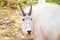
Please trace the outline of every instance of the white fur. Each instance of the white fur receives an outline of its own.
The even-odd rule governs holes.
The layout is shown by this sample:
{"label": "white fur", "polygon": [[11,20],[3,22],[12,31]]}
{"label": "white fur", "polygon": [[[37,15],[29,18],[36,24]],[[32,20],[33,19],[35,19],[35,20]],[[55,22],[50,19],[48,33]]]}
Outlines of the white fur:
{"label": "white fur", "polygon": [[[28,32],[27,31],[32,31],[32,23],[31,16],[27,15],[24,17],[24,16],[20,18],[25,19],[25,21],[22,20],[22,31],[24,35],[28,35]],[[31,32],[31,33],[32,33],[33,32]]]}
{"label": "white fur", "polygon": [[[45,40],[46,37],[47,39],[48,40],[57,40],[57,39],[60,34],[60,6],[49,3],[43,2],[46,0],[42,1],[44,0],[38,0],[38,4],[36,4],[36,5],[31,8],[33,8],[32,11],[33,21],[34,35],[34,40]],[[29,7],[24,11],[27,12],[29,11]],[[41,2],[41,3],[40,4],[40,2]]]}
{"label": "white fur", "polygon": [[[20,13],[16,11],[16,12],[20,17],[21,22],[22,26],[21,24],[22,28],[21,26],[22,32],[24,35],[30,35],[31,35],[32,31],[32,19],[31,21],[32,16],[31,15],[29,16],[26,12],[26,16],[22,16],[24,15],[22,13],[18,14]],[[31,33],[29,34],[28,33],[27,31],[31,31]],[[24,18],[24,22],[23,20]],[[20,16],[20,14],[21,14],[21,15]]]}

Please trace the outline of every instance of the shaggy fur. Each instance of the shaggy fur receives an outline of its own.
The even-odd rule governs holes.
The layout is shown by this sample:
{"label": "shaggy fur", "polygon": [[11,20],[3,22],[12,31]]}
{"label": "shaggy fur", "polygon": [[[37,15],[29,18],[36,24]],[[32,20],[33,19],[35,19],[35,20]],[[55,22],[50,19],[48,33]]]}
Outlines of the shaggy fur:
{"label": "shaggy fur", "polygon": [[[34,40],[58,40],[58,37],[60,37],[59,34],[60,36],[60,6],[54,4],[43,2],[46,0],[42,1],[44,0],[38,0],[38,4],[37,4],[31,8],[34,8],[32,10],[33,22],[34,36]],[[29,7],[24,11],[27,12],[28,12],[29,8]],[[40,4],[40,2],[41,2],[41,3]]]}

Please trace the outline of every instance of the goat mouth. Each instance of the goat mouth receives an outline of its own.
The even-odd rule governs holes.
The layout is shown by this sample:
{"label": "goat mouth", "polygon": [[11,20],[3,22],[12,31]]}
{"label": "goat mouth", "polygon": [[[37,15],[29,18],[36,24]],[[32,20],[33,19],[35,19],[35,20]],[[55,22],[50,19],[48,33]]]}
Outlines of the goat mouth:
{"label": "goat mouth", "polygon": [[28,34],[29,33],[25,34],[22,32],[22,35],[26,38],[30,38],[34,35],[32,33]]}
{"label": "goat mouth", "polygon": [[23,34],[23,35],[25,38],[29,38],[32,37],[32,34]]}
{"label": "goat mouth", "polygon": [[30,33],[26,35],[32,35]]}
{"label": "goat mouth", "polygon": [[26,34],[28,35],[24,35],[24,37],[29,38],[33,35],[30,34]]}

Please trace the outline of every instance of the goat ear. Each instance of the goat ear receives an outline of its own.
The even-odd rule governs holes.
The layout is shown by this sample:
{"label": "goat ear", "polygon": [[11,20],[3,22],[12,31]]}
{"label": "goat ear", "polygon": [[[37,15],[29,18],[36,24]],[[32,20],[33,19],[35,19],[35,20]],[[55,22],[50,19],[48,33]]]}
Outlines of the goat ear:
{"label": "goat ear", "polygon": [[20,6],[20,9],[24,17],[26,15],[22,8],[22,6]]}
{"label": "goat ear", "polygon": [[30,3],[30,10],[28,14],[29,15],[31,15],[32,11],[32,5]]}

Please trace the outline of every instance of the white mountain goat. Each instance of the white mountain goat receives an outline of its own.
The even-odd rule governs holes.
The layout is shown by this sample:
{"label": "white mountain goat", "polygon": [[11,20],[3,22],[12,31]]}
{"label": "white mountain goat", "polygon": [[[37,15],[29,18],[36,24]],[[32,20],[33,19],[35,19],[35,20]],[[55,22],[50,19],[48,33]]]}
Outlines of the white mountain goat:
{"label": "white mountain goat", "polygon": [[20,7],[21,13],[17,12],[20,16],[21,17],[20,20],[21,18],[22,28],[21,26],[23,34],[26,35],[31,35],[32,33],[32,14],[31,16],[32,9],[32,5],[30,5],[30,9],[28,10],[31,10],[27,13],[26,14],[22,7],[21,5]]}
{"label": "white mountain goat", "polygon": [[[60,40],[59,37],[60,39],[60,6],[54,4],[48,3],[46,3],[46,0],[38,0],[38,4],[36,4],[36,5],[32,7],[32,11],[31,16],[32,14],[32,19],[33,23],[32,21],[33,26],[34,30],[33,28],[34,32],[34,40],[58,40],[59,39]],[[25,13],[28,13],[29,9],[29,6],[25,11]]]}
{"label": "white mountain goat", "polygon": [[[54,4],[48,3],[46,3],[46,0],[38,0],[38,4],[34,5],[36,6],[31,6],[32,11],[31,9],[29,13],[29,8],[31,7],[28,7],[27,10],[26,8],[24,12],[20,6],[21,10],[21,11],[24,16],[22,16],[22,26],[23,24],[22,29],[24,34],[31,34],[32,32],[32,26],[33,28],[34,36],[34,40],[60,40],[59,37],[60,39],[60,6]],[[32,19],[31,21],[31,17],[32,15]],[[33,27],[32,25],[33,23]],[[26,13],[27,13],[27,14],[26,15]],[[31,15],[28,15],[29,14]],[[23,20],[23,18],[24,18],[24,19]],[[25,22],[24,23],[24,21],[25,21]]]}

